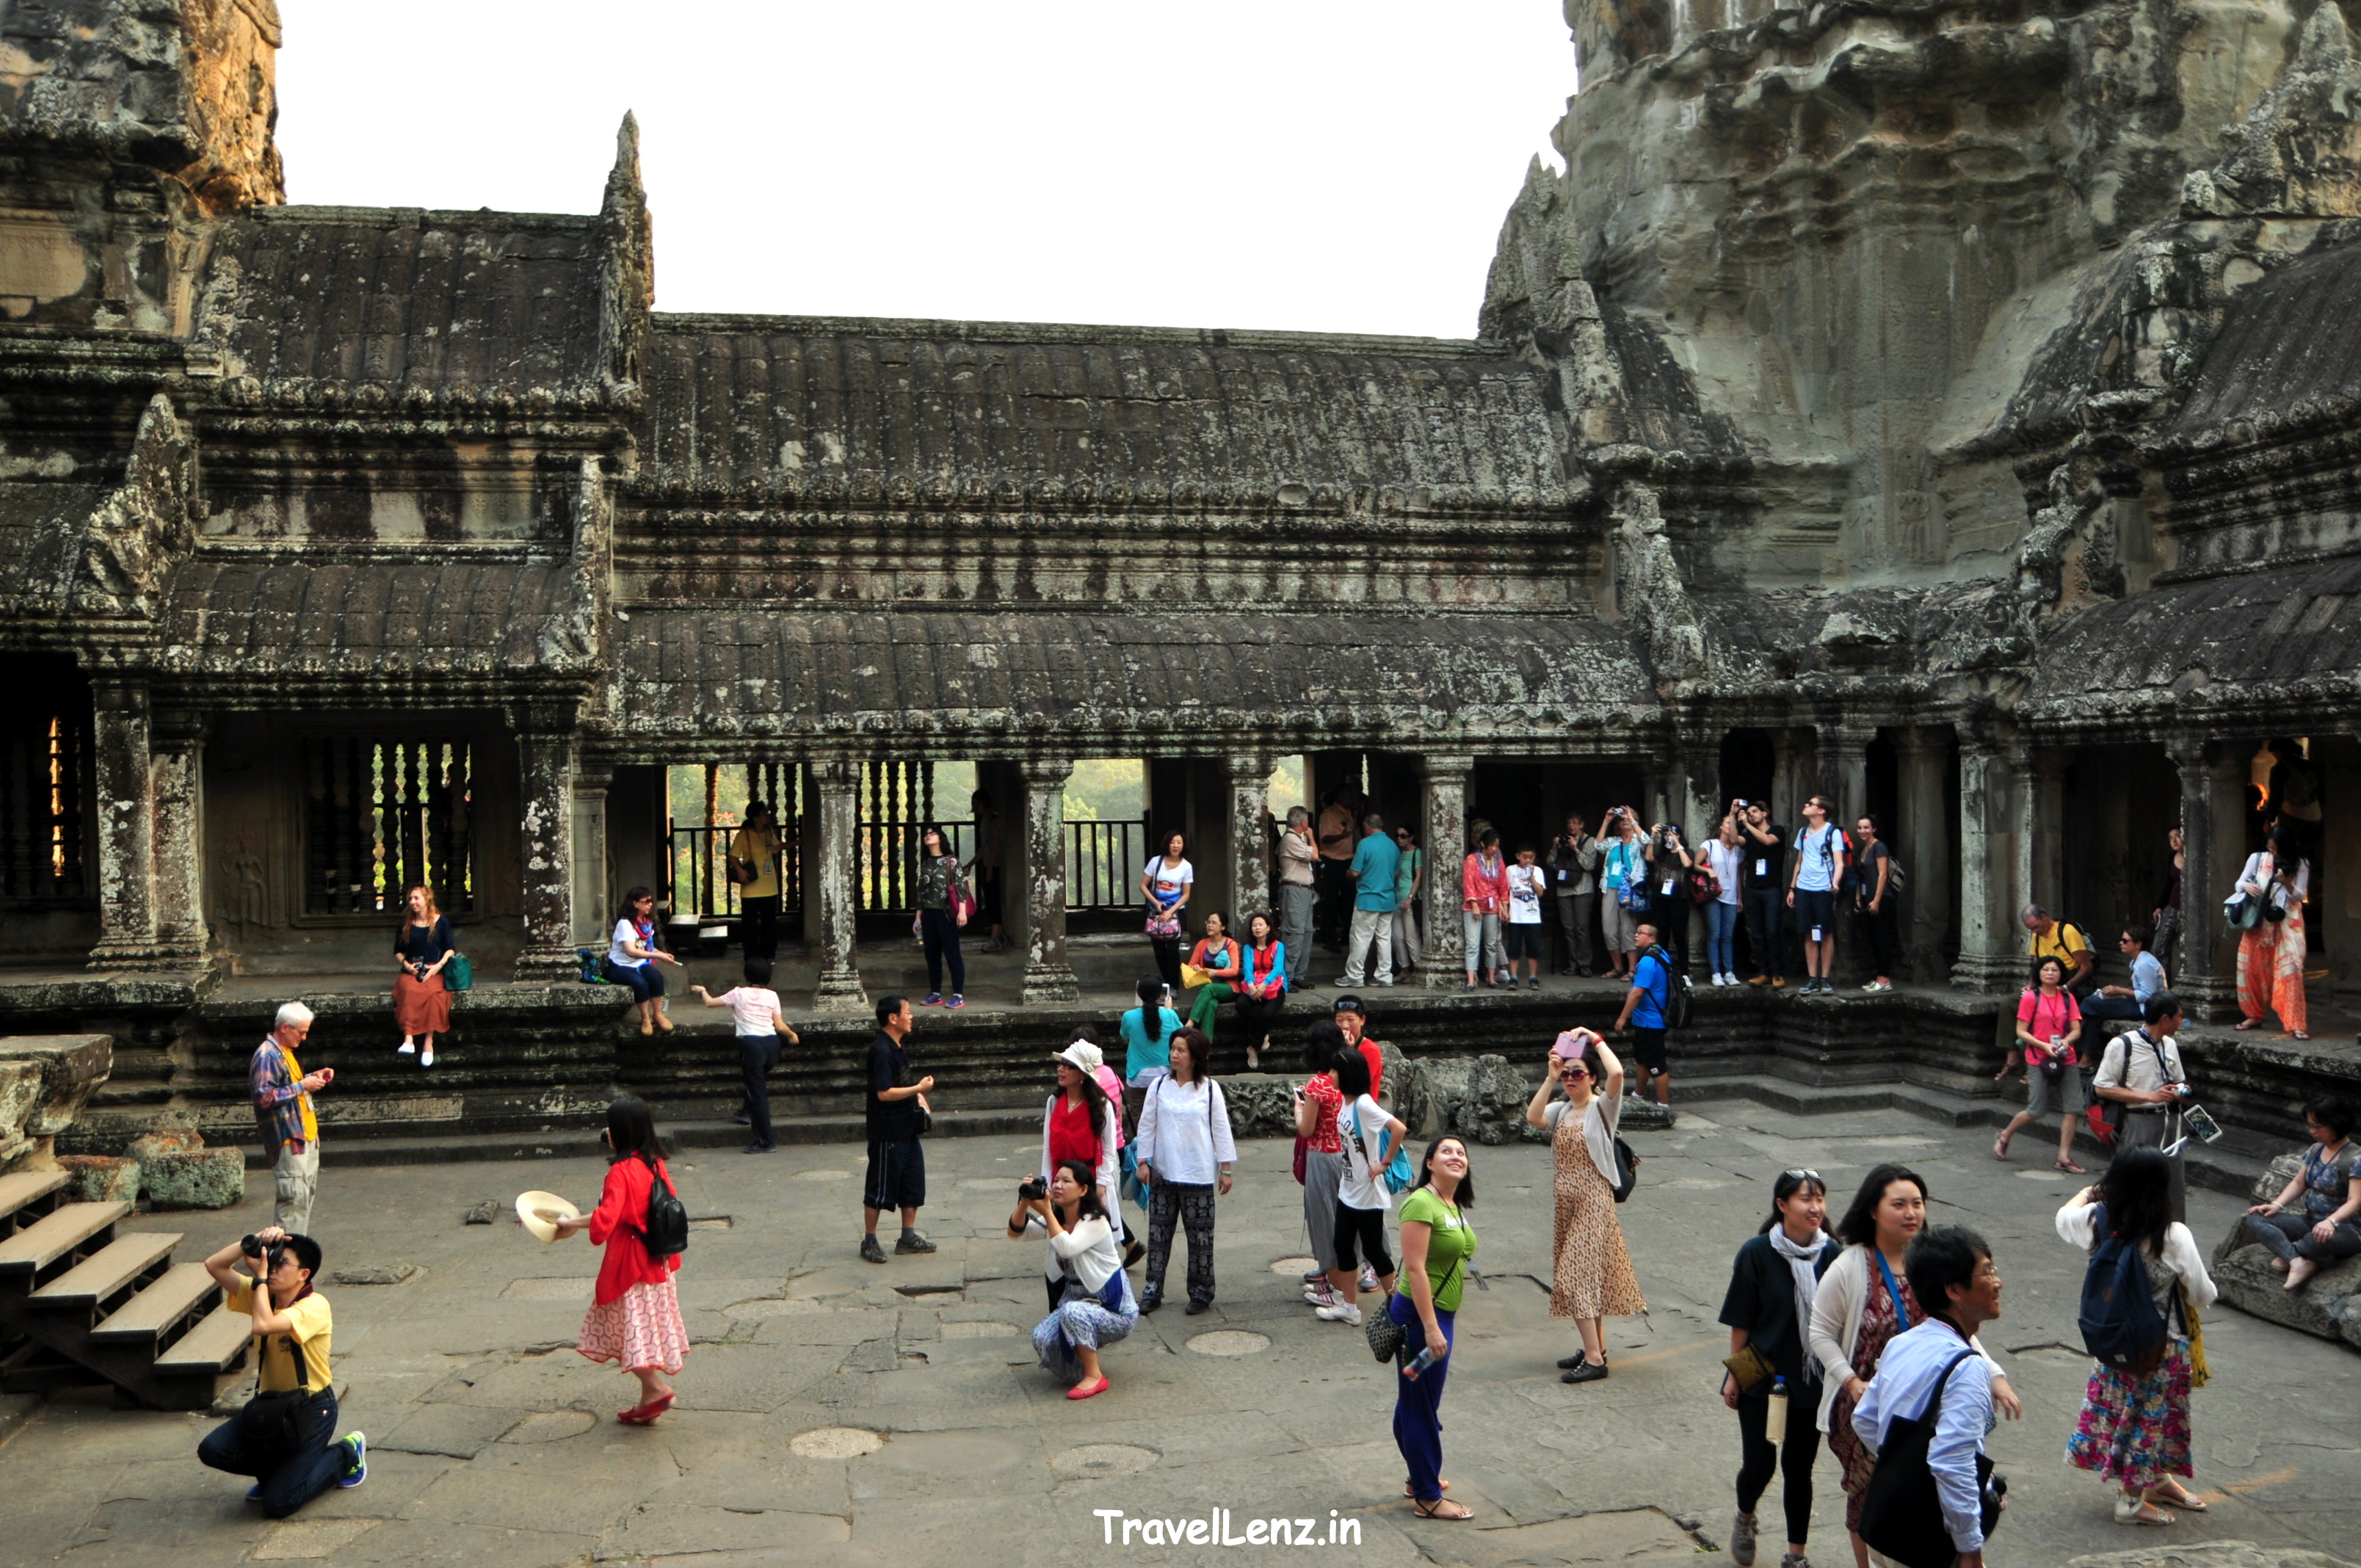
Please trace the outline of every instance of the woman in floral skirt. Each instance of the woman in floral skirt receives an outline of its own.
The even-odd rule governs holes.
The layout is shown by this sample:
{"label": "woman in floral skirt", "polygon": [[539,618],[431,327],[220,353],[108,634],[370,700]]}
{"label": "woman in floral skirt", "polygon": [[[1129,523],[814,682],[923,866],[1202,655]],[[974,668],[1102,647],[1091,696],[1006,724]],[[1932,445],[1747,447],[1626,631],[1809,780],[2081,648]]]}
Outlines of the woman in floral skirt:
{"label": "woman in floral skirt", "polygon": [[653,1258],[646,1245],[645,1227],[651,1195],[657,1181],[673,1190],[648,1105],[627,1095],[610,1104],[605,1137],[611,1160],[598,1204],[591,1214],[561,1221],[556,1227],[561,1239],[581,1230],[606,1250],[590,1308],[584,1321],[577,1349],[591,1361],[617,1363],[640,1381],[641,1404],[617,1414],[622,1424],[650,1425],[673,1404],[676,1392],[664,1379],[679,1372],[688,1347],[673,1277],[680,1257]]}
{"label": "woman in floral skirt", "polygon": [[2209,1306],[2217,1295],[2189,1227],[2170,1218],[2169,1161],[2158,1149],[2133,1147],[2117,1157],[2098,1184],[2078,1192],[2057,1214],[2057,1230],[2063,1239],[2089,1252],[2104,1233],[2137,1245],[2167,1335],[2164,1354],[2153,1370],[2141,1374],[2094,1364],[2075,1431],[2067,1447],[2068,1463],[2107,1477],[2121,1488],[2114,1508],[2118,1524],[2163,1526],[2175,1521],[2158,1504],[2201,1512],[2206,1509],[2177,1479],[2191,1476],[2190,1412],[2191,1362],[2186,1311]]}

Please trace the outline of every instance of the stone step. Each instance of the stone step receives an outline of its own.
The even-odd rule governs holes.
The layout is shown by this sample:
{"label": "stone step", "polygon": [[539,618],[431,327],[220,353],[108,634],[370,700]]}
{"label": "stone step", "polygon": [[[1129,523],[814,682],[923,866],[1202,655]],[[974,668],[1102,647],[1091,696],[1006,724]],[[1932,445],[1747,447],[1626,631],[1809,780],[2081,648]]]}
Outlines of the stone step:
{"label": "stone step", "polygon": [[151,1340],[204,1303],[210,1293],[217,1293],[220,1288],[202,1263],[178,1264],[101,1321],[88,1336],[93,1343]]}
{"label": "stone step", "polygon": [[63,1187],[69,1179],[64,1171],[26,1172],[0,1177],[0,1222]]}
{"label": "stone step", "polygon": [[208,1316],[188,1333],[156,1358],[157,1374],[166,1376],[214,1376],[226,1370],[244,1351],[253,1336],[250,1314],[237,1312],[224,1305]]}
{"label": "stone step", "polygon": [[139,1233],[121,1237],[31,1295],[27,1302],[35,1308],[50,1310],[90,1309],[116,1294],[156,1263],[169,1258],[182,1237],[177,1233]]}
{"label": "stone step", "polygon": [[35,1275],[103,1233],[131,1211],[129,1205],[119,1202],[86,1202],[64,1204],[34,1224],[0,1242],[0,1277]]}
{"label": "stone step", "polygon": [[[559,1131],[486,1134],[455,1131],[446,1135],[339,1138],[325,1133],[320,1145],[324,1166],[401,1165],[467,1160],[509,1161],[523,1158],[580,1158],[604,1154],[598,1129],[587,1124]],[[937,1113],[929,1137],[1038,1135],[1046,1091],[1025,1107]],[[774,1117],[774,1133],[779,1144],[862,1143],[866,1138],[864,1116],[859,1113]],[[718,1149],[741,1147],[750,1138],[749,1127],[726,1120],[670,1121],[659,1115],[658,1126],[666,1146],[675,1149]],[[248,1169],[266,1168],[259,1154],[248,1150]]]}

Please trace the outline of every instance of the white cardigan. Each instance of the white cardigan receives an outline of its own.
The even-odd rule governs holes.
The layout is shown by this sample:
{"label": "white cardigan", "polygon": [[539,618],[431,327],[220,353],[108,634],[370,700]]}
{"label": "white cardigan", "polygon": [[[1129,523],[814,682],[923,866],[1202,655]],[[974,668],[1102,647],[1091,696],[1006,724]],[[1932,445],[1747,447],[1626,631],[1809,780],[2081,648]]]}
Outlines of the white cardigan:
{"label": "white cardigan", "polygon": [[[1115,1105],[1111,1101],[1106,1107],[1100,1132],[1101,1153],[1095,1179],[1101,1200],[1112,1219],[1115,1234],[1119,1238],[1126,1234],[1120,1217],[1121,1196],[1118,1189],[1119,1159],[1119,1118]],[[1042,1126],[1040,1175],[1045,1183],[1052,1179],[1049,1142],[1051,1119],[1061,1095],[1054,1092],[1046,1102]]]}
{"label": "white cardigan", "polygon": [[[1815,1295],[1809,1332],[1810,1349],[1822,1369],[1822,1391],[1817,1423],[1820,1431],[1828,1432],[1835,1398],[1845,1384],[1857,1375],[1850,1360],[1857,1344],[1871,1283],[1875,1277],[1869,1260],[1869,1248],[1852,1245],[1842,1251],[1821,1279]],[[1977,1338],[1971,1336],[1970,1344],[1985,1360],[1995,1380],[2004,1375]]]}
{"label": "white cardigan", "polygon": [[[1072,1229],[1049,1237],[1044,1273],[1046,1280],[1056,1281],[1065,1277],[1061,1263],[1070,1264],[1085,1288],[1095,1296],[1121,1268],[1121,1255],[1115,1232],[1107,1220],[1091,1216],[1082,1218]],[[1047,1233],[1039,1215],[1029,1216],[1027,1229],[1031,1232]]]}

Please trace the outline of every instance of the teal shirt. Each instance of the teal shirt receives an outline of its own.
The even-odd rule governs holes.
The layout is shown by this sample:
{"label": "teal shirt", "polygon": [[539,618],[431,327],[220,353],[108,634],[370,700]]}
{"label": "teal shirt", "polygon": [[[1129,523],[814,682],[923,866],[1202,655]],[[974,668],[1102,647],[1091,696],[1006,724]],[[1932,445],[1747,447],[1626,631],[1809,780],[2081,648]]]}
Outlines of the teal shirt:
{"label": "teal shirt", "polygon": [[1130,1083],[1148,1069],[1169,1069],[1171,1038],[1183,1025],[1180,1014],[1169,1008],[1159,1008],[1163,1028],[1159,1041],[1150,1041],[1147,1033],[1144,1008],[1136,1007],[1121,1014],[1120,1034],[1126,1047],[1126,1082]]}
{"label": "teal shirt", "polygon": [[1360,841],[1350,866],[1357,873],[1355,909],[1371,912],[1391,912],[1397,908],[1397,885],[1401,853],[1389,834],[1380,831],[1368,834]]}
{"label": "teal shirt", "polygon": [[1415,880],[1423,861],[1423,850],[1413,850],[1407,852],[1398,851],[1399,864],[1395,884],[1398,905],[1406,905],[1412,896]]}

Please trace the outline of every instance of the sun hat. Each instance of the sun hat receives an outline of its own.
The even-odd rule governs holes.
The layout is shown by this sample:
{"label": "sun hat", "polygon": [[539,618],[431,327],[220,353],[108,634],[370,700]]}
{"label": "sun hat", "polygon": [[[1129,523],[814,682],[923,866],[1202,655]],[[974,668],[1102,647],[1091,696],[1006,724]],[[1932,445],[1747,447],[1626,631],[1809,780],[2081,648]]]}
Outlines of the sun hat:
{"label": "sun hat", "polygon": [[555,1220],[544,1217],[544,1213],[554,1214],[559,1219],[580,1218],[580,1212],[573,1202],[555,1193],[535,1190],[521,1193],[514,1203],[520,1223],[543,1243],[554,1243],[558,1237]]}
{"label": "sun hat", "polygon": [[1086,1041],[1075,1041],[1053,1055],[1054,1058],[1086,1073],[1093,1073],[1104,1065],[1104,1058],[1101,1048]]}

